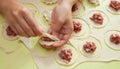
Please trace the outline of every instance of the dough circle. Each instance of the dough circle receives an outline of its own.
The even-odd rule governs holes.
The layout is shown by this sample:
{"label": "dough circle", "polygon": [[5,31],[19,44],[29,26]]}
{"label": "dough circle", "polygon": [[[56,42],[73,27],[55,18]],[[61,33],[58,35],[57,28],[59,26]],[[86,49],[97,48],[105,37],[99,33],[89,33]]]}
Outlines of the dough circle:
{"label": "dough circle", "polygon": [[73,38],[78,38],[76,39],[83,38],[87,37],[90,33],[91,28],[90,27],[88,23],[83,19],[79,18],[80,19],[73,19],[73,21],[77,22],[75,21],[79,21],[79,22],[82,26],[82,27],[81,31],[77,33],[73,32],[72,37]]}
{"label": "dough circle", "polygon": [[[100,29],[105,27],[109,22],[108,16],[106,15],[107,14],[102,11],[98,10],[93,10],[89,12],[87,17],[88,23],[89,23],[95,28]],[[103,24],[101,25],[97,24],[90,19],[90,17],[92,17],[94,13],[100,13],[102,16],[104,20],[103,19]]]}
{"label": "dough circle", "polygon": [[[61,65],[68,66],[73,65],[76,61],[78,57],[78,53],[77,53],[76,49],[69,45],[66,45],[56,50],[55,59],[56,63],[60,64]],[[61,50],[68,50],[66,49],[71,49],[72,51],[72,58],[70,62],[69,63],[65,63],[67,62],[65,61],[59,57],[59,52],[60,54]]]}
{"label": "dough circle", "polygon": [[[85,57],[90,58],[96,58],[100,56],[102,49],[101,43],[100,43],[99,39],[98,39],[95,37],[91,36],[87,38],[79,41],[79,46],[78,46],[80,51]],[[94,42],[96,46],[96,50],[92,53],[86,53],[83,48],[83,45],[87,42]]]}
{"label": "dough circle", "polygon": [[113,34],[119,34],[120,36],[120,31],[116,30],[110,30],[112,31],[108,31],[105,33],[104,40],[105,44],[110,48],[113,50],[119,50],[120,52],[120,44],[117,45],[111,42],[110,40],[110,36]]}

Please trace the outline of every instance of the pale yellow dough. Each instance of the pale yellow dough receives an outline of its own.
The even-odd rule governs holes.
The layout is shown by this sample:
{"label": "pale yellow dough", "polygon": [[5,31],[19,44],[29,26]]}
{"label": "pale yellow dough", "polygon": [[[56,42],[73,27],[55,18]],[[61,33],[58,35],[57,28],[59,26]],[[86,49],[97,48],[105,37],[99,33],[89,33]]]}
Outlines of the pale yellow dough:
{"label": "pale yellow dough", "polygon": [[118,30],[109,30],[111,31],[107,31],[105,34],[104,39],[105,43],[110,49],[114,50],[118,51],[116,50],[120,51],[120,44],[117,45],[113,43],[110,41],[110,37],[112,34],[116,34],[120,35],[120,31]]}
{"label": "pale yellow dough", "polygon": [[79,18],[80,19],[73,19],[73,21],[77,22],[78,21],[82,26],[82,27],[81,31],[77,33],[73,32],[72,36],[70,37],[72,38],[76,38],[76,39],[80,38],[84,38],[88,36],[90,33],[91,28],[90,27],[87,22],[83,19]]}
{"label": "pale yellow dough", "polygon": [[48,9],[50,10],[44,10],[42,16],[43,14],[43,16],[48,23],[50,24],[52,12],[52,10]]}
{"label": "pale yellow dough", "polygon": [[100,4],[99,1],[100,0],[88,0],[90,3],[96,6]]}
{"label": "pale yellow dough", "polygon": [[59,0],[41,0],[45,3],[48,4],[52,4],[57,2]]}
{"label": "pale yellow dough", "polygon": [[40,13],[38,8],[36,8],[38,7],[31,3],[24,3],[24,4],[30,12],[34,18],[38,21],[40,20]]}
{"label": "pale yellow dough", "polygon": [[[75,64],[75,63],[78,58],[78,54],[75,48],[74,48],[70,45],[66,44],[66,45],[58,49],[57,50],[55,55],[55,59],[56,63],[58,63],[60,65],[66,66],[70,66],[74,64]],[[72,51],[72,55],[73,53],[71,61],[68,63],[68,62],[64,60],[59,57],[59,54],[61,50],[68,50],[66,49],[71,49]]]}
{"label": "pale yellow dough", "polygon": [[[98,39],[94,37],[91,37],[91,36],[85,39],[81,40],[80,40],[78,44],[79,44],[78,47],[80,51],[85,57],[92,58],[97,58],[101,55],[102,47],[100,42],[99,39]],[[87,42],[94,42],[96,46],[96,50],[92,53],[86,53],[83,49],[83,45]]]}
{"label": "pale yellow dough", "polygon": [[[120,10],[118,11],[116,11],[110,7],[109,6],[109,5],[111,1],[112,0],[106,0],[105,3],[106,1],[105,9],[106,7],[107,11],[115,15],[120,15]],[[120,2],[120,0],[115,0],[118,1]]]}
{"label": "pale yellow dough", "polygon": [[[109,22],[108,16],[106,15],[107,14],[100,10],[93,10],[91,11],[87,14],[88,16],[87,17],[88,23],[92,23],[91,24],[94,28],[101,29],[99,28],[104,28]],[[103,24],[101,25],[97,24],[90,19],[90,17],[92,17],[94,13],[100,13],[102,16],[104,20],[103,19]]]}
{"label": "pale yellow dough", "polygon": [[[83,28],[82,29],[79,33],[75,33],[73,32],[69,41],[66,45],[57,49],[51,50],[46,49],[41,46],[40,43],[44,45],[50,45],[54,43],[54,42],[47,42],[39,40],[40,39],[39,37],[34,39],[34,38],[23,40],[25,44],[29,49],[32,54],[33,59],[38,68],[39,69],[73,69],[79,64],[83,62],[92,61],[103,61],[101,62],[116,60],[120,60],[120,48],[119,46],[115,47],[116,46],[110,43],[110,45],[108,41],[109,34],[114,33],[119,33],[120,29],[120,28],[116,29],[117,27],[118,26],[120,26],[120,19],[119,21],[120,16],[116,15],[112,15],[112,14],[107,12],[108,8],[107,10],[108,1],[111,1],[109,0],[99,0],[101,4],[93,7],[90,7],[89,3],[85,3],[86,1],[86,0],[82,3],[78,2],[78,10],[72,14],[73,20],[78,21],[82,24]],[[53,9],[56,4],[55,0],[25,0],[23,1],[27,3],[31,3],[32,4],[27,4],[28,8],[31,8],[32,11],[36,13],[32,15],[38,16],[36,18],[40,24],[41,28],[42,26],[46,33],[47,32],[50,26],[50,22],[52,9]],[[71,49],[73,53],[73,57],[70,63],[67,63],[61,59],[60,58],[58,55],[59,51],[64,49]],[[90,54],[84,52],[83,49],[83,44],[87,41],[91,41],[95,43],[97,48],[96,49],[94,53]],[[91,17],[93,13],[101,13],[104,19],[103,25],[97,25],[90,20],[89,17]],[[50,39],[55,39],[55,42],[59,41],[59,40],[48,34],[46,34],[46,36],[52,38]],[[118,31],[112,31],[112,29],[115,29]],[[118,12],[114,12],[114,14],[118,14]],[[45,3],[45,1],[48,2],[50,3]],[[111,26],[115,25],[112,28]],[[110,26],[110,30],[108,27]]]}

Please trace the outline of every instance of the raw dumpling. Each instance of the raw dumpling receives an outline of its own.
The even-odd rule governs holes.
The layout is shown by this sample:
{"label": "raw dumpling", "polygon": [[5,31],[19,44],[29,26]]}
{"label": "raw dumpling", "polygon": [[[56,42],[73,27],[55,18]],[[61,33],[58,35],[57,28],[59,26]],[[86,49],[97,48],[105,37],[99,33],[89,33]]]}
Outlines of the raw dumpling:
{"label": "raw dumpling", "polygon": [[55,43],[55,42],[59,42],[59,39],[56,37],[47,33],[44,33],[40,38],[39,43],[41,44],[39,45],[46,46],[44,45],[49,46]]}

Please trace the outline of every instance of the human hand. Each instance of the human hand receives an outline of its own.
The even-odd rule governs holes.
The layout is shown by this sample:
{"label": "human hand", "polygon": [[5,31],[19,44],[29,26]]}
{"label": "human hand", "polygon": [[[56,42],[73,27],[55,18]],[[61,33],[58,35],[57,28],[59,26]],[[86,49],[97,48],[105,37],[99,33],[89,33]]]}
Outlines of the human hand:
{"label": "human hand", "polygon": [[73,5],[68,4],[68,2],[66,3],[67,2],[62,2],[62,4],[58,4],[54,9],[53,8],[51,22],[51,26],[49,30],[49,33],[59,38],[60,40],[61,41],[57,42],[50,46],[45,46],[43,47],[49,48],[60,47],[67,43],[67,42],[69,39],[72,33],[73,29],[72,13],[71,10]]}
{"label": "human hand", "polygon": [[31,12],[30,14],[30,11],[16,0],[0,0],[1,1],[0,5],[1,4],[0,10],[3,14],[5,17],[7,21],[7,22],[14,32],[18,35],[27,37],[36,36],[40,36],[42,33],[42,31],[40,27],[34,18],[32,14]]}

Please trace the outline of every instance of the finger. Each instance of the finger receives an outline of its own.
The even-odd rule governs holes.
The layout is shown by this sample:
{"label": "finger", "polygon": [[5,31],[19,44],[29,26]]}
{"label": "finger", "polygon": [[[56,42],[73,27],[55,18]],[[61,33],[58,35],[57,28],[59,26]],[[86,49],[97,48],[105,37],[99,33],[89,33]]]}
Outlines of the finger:
{"label": "finger", "polygon": [[14,31],[19,35],[22,36],[30,37],[26,35],[22,28],[18,25],[16,19],[15,21],[15,17],[13,17],[14,19],[13,21],[12,19],[8,21],[11,23],[9,23],[11,27],[13,30]]}
{"label": "finger", "polygon": [[53,44],[54,47],[60,47],[67,43],[70,37],[70,34],[64,34],[66,35],[61,35],[62,37],[61,36],[62,40],[60,40],[60,41]]}
{"label": "finger", "polygon": [[20,36],[31,37],[25,33],[21,27],[17,24],[13,27],[15,27]]}
{"label": "finger", "polygon": [[17,22],[12,15],[9,16],[13,18],[9,18],[8,21],[9,25],[16,34],[22,36],[27,36],[28,37],[25,33],[20,27],[17,23]]}
{"label": "finger", "polygon": [[68,40],[69,39],[71,35],[73,30],[72,25],[67,25],[67,24],[63,26],[60,32],[59,38],[62,40]]}
{"label": "finger", "polygon": [[43,46],[48,49],[55,48],[53,46]]}
{"label": "finger", "polygon": [[[59,33],[60,30],[65,23],[67,19],[65,18],[69,15],[66,14],[62,15],[64,13],[60,13],[63,12],[63,10],[57,11],[61,8],[59,7],[55,7],[53,10],[52,15],[51,24],[50,28],[49,33],[53,33],[51,34],[57,37],[58,37]],[[60,12],[60,11],[61,11],[62,12]],[[69,12],[68,11],[68,13],[69,13]],[[51,32],[51,30],[52,30],[52,31]]]}
{"label": "finger", "polygon": [[51,25],[49,30],[49,34],[50,33],[53,35],[57,37],[60,30],[64,23],[64,22],[63,18],[58,17],[59,15],[59,13],[57,13],[56,8],[54,8],[52,14]]}
{"label": "finger", "polygon": [[60,32],[59,36],[60,42],[58,42],[52,45],[55,47],[60,47],[67,43],[69,39],[71,36],[72,32],[72,28],[63,27]]}
{"label": "finger", "polygon": [[41,36],[42,35],[42,31],[40,27],[33,17],[32,18],[32,14],[29,14],[31,13],[24,11],[26,12],[21,12],[22,15],[26,21],[29,26],[31,27],[33,28],[31,28],[36,35]]}
{"label": "finger", "polygon": [[48,33],[52,35],[52,30],[53,29],[49,28]]}
{"label": "finger", "polygon": [[10,27],[14,32],[15,33],[18,35],[20,34],[18,33],[17,30],[14,26],[9,25]]}
{"label": "finger", "polygon": [[11,18],[12,15],[10,14],[9,13],[7,17],[5,17],[7,22],[8,26],[10,26],[11,29],[18,35],[20,34],[18,33],[16,28],[15,28],[13,23],[15,23],[14,18]]}
{"label": "finger", "polygon": [[34,32],[32,30],[26,22],[22,16],[17,13],[13,13],[15,14],[13,15],[15,18],[18,24],[28,36],[35,36]]}
{"label": "finger", "polygon": [[67,43],[67,41],[66,40],[62,40],[58,42],[57,42],[52,45],[54,47],[60,47]]}

